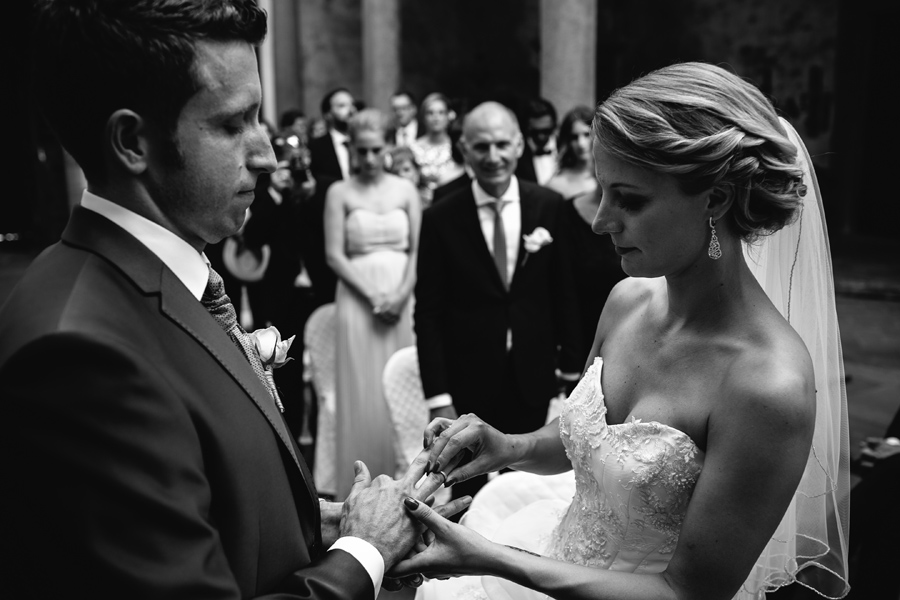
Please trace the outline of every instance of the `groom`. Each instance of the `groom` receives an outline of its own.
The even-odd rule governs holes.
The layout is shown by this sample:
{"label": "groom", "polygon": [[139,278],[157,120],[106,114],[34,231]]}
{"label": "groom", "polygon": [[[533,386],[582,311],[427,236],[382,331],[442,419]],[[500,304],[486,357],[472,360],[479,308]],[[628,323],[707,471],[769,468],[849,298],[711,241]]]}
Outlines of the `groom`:
{"label": "groom", "polygon": [[413,546],[415,531],[400,505],[411,483],[380,478],[371,483],[362,463],[348,502],[321,508],[309,472],[279,409],[279,392],[267,385],[253,341],[229,322],[235,315],[217,274],[208,268],[202,249],[238,230],[253,199],[257,177],[275,167],[272,147],[258,120],[261,93],[255,52],[266,31],[266,17],[253,0],[149,0],[141,3],[112,0],[39,0],[33,45],[36,91],[49,122],[84,171],[89,184],[60,241],[37,258],[0,312],[0,401],[4,422],[0,467],[5,479],[0,525],[6,597],[164,598],[169,599],[277,597],[374,600],[384,572]]}
{"label": "groom", "polygon": [[[415,320],[421,376],[431,416],[452,418],[471,411],[503,432],[514,433],[533,431],[544,424],[550,399],[560,390],[555,372],[557,368],[570,380],[577,379],[585,359],[577,350],[577,325],[568,242],[562,230],[562,197],[554,191],[517,179],[514,174],[523,150],[522,135],[513,112],[492,101],[475,107],[464,119],[461,149],[476,178],[471,185],[451,195],[423,214],[417,274]],[[482,483],[467,481],[454,487],[454,497],[474,493]]]}

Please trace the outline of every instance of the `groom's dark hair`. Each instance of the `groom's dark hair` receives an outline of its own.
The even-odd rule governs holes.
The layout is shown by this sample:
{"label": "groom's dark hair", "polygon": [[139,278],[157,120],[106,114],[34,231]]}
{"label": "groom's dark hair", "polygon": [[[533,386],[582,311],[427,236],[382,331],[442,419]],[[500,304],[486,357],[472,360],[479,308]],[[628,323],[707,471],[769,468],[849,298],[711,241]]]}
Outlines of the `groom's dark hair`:
{"label": "groom's dark hair", "polygon": [[115,110],[132,109],[171,137],[183,106],[199,88],[193,69],[196,41],[244,41],[257,46],[266,36],[266,13],[250,0],[37,0],[35,7],[31,54],[34,92],[46,118],[64,146],[80,165],[89,180],[103,180],[106,176],[103,159],[104,132],[108,118]]}

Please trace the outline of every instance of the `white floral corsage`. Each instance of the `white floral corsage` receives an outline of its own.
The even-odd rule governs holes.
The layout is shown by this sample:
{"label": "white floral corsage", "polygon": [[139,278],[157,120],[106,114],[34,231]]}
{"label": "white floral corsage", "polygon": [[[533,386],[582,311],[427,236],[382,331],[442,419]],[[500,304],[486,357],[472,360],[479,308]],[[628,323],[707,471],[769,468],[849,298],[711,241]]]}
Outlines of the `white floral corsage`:
{"label": "white floral corsage", "polygon": [[523,261],[523,266],[525,261],[527,261],[528,255],[538,252],[542,248],[553,242],[553,239],[548,230],[543,227],[538,227],[533,230],[531,234],[523,235],[523,242],[524,248],[528,254]]}

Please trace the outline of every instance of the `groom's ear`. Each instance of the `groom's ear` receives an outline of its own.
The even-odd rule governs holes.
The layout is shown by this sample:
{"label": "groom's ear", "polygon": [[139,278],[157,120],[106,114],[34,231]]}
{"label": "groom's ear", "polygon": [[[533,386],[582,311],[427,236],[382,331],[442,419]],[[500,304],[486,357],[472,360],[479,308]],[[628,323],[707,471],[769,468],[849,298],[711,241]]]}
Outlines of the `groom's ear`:
{"label": "groom's ear", "polygon": [[121,109],[114,112],[107,121],[105,133],[107,140],[107,147],[113,163],[132,174],[137,175],[143,173],[148,165],[149,143],[147,133],[148,128],[145,120],[137,113],[128,109]]}

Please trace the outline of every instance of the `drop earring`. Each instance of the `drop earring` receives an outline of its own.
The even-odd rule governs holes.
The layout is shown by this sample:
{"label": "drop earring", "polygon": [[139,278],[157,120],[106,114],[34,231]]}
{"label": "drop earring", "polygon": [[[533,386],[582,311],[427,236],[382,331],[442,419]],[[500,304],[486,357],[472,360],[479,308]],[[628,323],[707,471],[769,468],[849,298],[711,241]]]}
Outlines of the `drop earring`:
{"label": "drop earring", "polygon": [[711,237],[708,250],[708,256],[713,260],[717,260],[722,257],[722,253],[720,244],[716,234],[715,223],[710,216],[709,222],[711,233]]}

